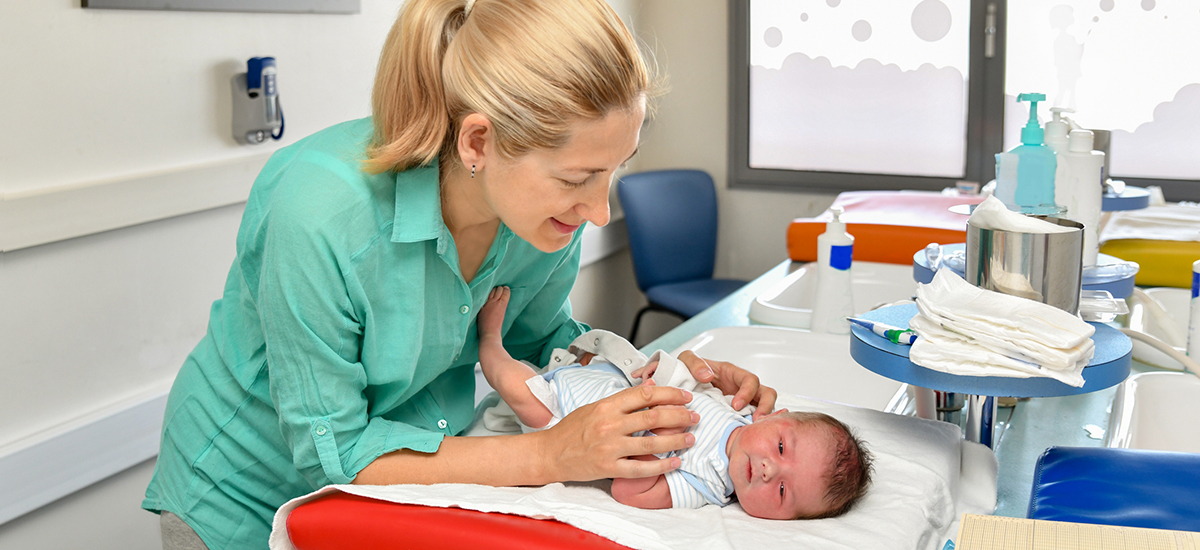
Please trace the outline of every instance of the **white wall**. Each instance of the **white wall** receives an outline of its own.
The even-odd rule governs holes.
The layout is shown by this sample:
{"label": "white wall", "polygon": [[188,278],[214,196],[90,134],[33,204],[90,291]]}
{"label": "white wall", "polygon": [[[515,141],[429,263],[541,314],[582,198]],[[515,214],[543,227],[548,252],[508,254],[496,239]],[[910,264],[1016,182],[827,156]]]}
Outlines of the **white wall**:
{"label": "white wall", "polygon": [[[77,0],[0,4],[0,169],[0,251],[0,297],[0,419],[0,459],[70,428],[86,428],[95,415],[132,399],[164,390],[188,352],[204,334],[210,303],[219,296],[234,250],[234,239],[252,174],[268,152],[329,125],[369,114],[370,88],[378,53],[402,0],[363,0],[359,15],[257,14],[83,10]],[[138,509],[153,466],[147,461],[0,526],[0,550],[35,548],[157,549],[157,517]],[[230,99],[229,78],[244,67],[245,58],[271,54],[278,59],[281,98],[288,122],[285,140],[261,146],[238,146],[229,135]],[[626,250],[584,268],[572,298],[579,319],[624,333],[640,302]],[[611,0],[619,12],[631,21],[635,0]],[[0,479],[0,498],[18,482],[15,476]],[[66,456],[68,464],[86,457]]]}
{"label": "white wall", "polygon": [[[401,1],[363,0],[363,14],[349,16],[110,11],[82,10],[76,0],[0,3],[0,51],[19,53],[0,57],[0,188],[9,205],[37,200],[66,225],[88,215],[87,209],[55,208],[59,200],[130,181],[156,181],[143,176],[167,170],[166,181],[188,181],[188,193],[198,192],[215,165],[242,162],[251,167],[265,151],[278,146],[240,147],[227,135],[230,104],[227,80],[249,56],[274,55],[279,59],[280,89],[289,124],[285,144],[332,123],[369,114],[369,89],[379,48]],[[168,384],[185,355],[204,332],[209,302],[218,297],[231,257],[241,205],[226,206],[56,242],[0,254],[0,396],[0,451],[137,393]],[[659,116],[648,130],[634,170],[695,166],[709,171],[717,182],[722,215],[717,275],[751,279],[785,258],[784,231],[790,218],[817,214],[833,196],[730,190],[726,187],[727,95],[727,3],[723,0],[609,0],[653,48],[671,78],[672,92],[661,101]],[[152,467],[146,462],[0,527],[0,548],[156,548],[156,518],[136,508]],[[571,298],[579,319],[624,334],[643,300],[634,283],[627,250],[584,268]],[[678,323],[667,316],[651,314],[638,340],[644,343]]]}
{"label": "white wall", "polygon": [[817,215],[832,203],[834,196],[826,194],[790,193],[727,189],[728,111],[728,2],[724,0],[642,0],[636,15],[640,35],[656,54],[659,63],[669,76],[671,90],[661,101],[658,115],[646,135],[639,154],[640,169],[697,168],[708,171],[717,183],[720,212],[717,276],[751,280],[786,259],[786,226],[793,218]]}

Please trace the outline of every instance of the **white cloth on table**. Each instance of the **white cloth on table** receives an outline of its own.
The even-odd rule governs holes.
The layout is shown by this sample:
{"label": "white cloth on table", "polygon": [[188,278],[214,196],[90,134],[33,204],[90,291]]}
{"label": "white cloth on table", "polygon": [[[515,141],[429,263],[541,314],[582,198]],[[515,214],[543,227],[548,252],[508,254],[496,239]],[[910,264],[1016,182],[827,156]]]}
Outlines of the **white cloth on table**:
{"label": "white cloth on table", "polygon": [[1176,203],[1135,210],[1114,212],[1104,226],[1099,237],[1100,243],[1115,240],[1136,239],[1172,241],[1200,241],[1200,205],[1193,203]]}
{"label": "white cloth on table", "polygon": [[1042,376],[1053,378],[1075,387],[1083,386],[1082,370],[1094,355],[1093,327],[1076,316],[1046,304],[975,287],[947,269],[940,269],[929,284],[919,285],[917,291],[918,314],[910,320],[909,327],[920,335],[910,351],[909,358],[916,364],[939,371],[960,375],[1021,377]]}
{"label": "white cloth on table", "polygon": [[[766,548],[848,549],[871,548],[938,550],[955,534],[961,513],[991,514],[996,502],[996,456],[984,446],[963,440],[958,426],[784,394],[778,400],[777,407],[828,413],[851,427],[875,456],[875,474],[867,494],[851,511],[841,517],[818,520],[777,521],[752,518],[736,506],[689,509],[643,510],[621,505],[611,498],[604,484],[552,484],[538,488],[500,488],[463,484],[374,486],[330,486],[285,504],[276,514],[271,539],[272,550],[295,550],[287,536],[286,519],[296,506],[330,492],[339,491],[387,501],[505,513],[561,521],[638,550],[759,550]],[[491,435],[479,422],[472,435]]]}

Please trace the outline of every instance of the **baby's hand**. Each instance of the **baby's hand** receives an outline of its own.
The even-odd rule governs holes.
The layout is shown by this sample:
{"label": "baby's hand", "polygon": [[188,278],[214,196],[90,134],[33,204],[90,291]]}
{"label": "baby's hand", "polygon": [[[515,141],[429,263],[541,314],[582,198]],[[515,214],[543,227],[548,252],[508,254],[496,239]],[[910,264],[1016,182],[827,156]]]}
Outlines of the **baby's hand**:
{"label": "baby's hand", "polygon": [[657,360],[648,364],[641,368],[634,370],[631,374],[632,377],[640,379],[648,383],[656,371],[658,364]]}
{"label": "baby's hand", "polygon": [[506,310],[511,294],[510,288],[500,285],[492,290],[487,300],[480,310],[477,319],[477,326],[480,336],[489,335],[500,335]]}

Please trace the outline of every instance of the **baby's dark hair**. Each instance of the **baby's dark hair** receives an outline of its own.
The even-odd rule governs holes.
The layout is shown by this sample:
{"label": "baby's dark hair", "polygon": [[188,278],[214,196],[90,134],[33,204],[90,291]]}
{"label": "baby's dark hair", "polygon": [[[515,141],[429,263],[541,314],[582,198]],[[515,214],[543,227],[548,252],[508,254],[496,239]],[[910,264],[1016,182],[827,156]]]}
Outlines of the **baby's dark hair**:
{"label": "baby's dark hair", "polygon": [[824,512],[796,519],[818,519],[836,517],[845,513],[865,494],[870,483],[873,470],[873,456],[864,446],[862,441],[843,423],[827,414],[814,412],[796,412],[788,411],[787,415],[801,423],[814,424],[824,427],[827,434],[834,442],[834,451],[827,479],[827,487],[824,500],[828,506]]}

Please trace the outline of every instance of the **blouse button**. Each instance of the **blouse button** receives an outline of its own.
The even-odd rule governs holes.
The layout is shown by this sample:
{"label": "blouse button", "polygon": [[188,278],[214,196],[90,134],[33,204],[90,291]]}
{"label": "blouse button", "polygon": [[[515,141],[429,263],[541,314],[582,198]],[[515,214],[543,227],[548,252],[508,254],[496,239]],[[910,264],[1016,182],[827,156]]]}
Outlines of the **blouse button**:
{"label": "blouse button", "polygon": [[470,307],[466,305],[462,305],[464,306],[461,306],[460,311],[464,315],[469,313],[470,309]]}
{"label": "blouse button", "polygon": [[326,434],[327,433],[327,429],[323,426],[318,426],[315,431],[315,432],[318,436],[322,436]]}
{"label": "blouse button", "polygon": [[447,426],[447,421],[444,419],[440,419],[437,424],[439,429],[445,429]]}

